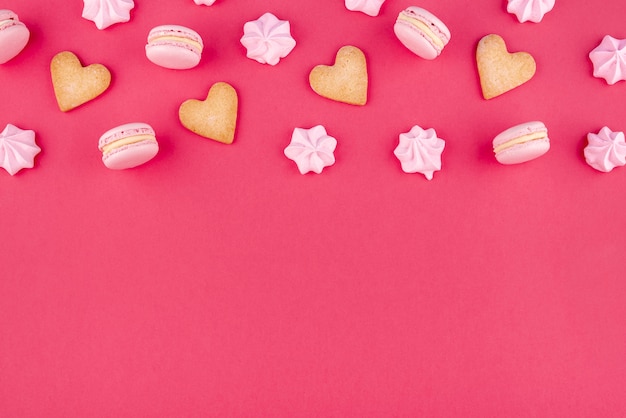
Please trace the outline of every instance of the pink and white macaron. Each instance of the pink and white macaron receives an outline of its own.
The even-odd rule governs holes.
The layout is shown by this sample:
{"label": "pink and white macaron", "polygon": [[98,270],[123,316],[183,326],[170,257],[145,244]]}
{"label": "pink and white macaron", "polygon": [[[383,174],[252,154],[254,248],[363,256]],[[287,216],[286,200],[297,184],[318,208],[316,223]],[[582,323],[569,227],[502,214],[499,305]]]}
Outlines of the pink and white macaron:
{"label": "pink and white macaron", "polygon": [[103,155],[102,160],[105,166],[110,169],[119,170],[136,167],[149,161],[158,153],[159,147],[156,139],[155,132],[151,126],[145,123],[129,123],[111,129],[103,134],[99,140],[99,148]]}
{"label": "pink and white macaron", "polygon": [[23,23],[19,21],[18,15],[10,10],[2,9],[4,10],[0,10],[0,64],[4,64],[15,57],[24,49],[30,37],[30,33],[28,29]]}
{"label": "pink and white macaron", "polygon": [[412,6],[400,12],[394,26],[394,31],[397,37],[402,43],[406,47],[415,54],[425,59],[431,60],[437,58],[442,52],[444,48],[448,43],[451,37],[451,33],[445,24],[438,18],[428,11],[419,7]]}
{"label": "pink and white macaron", "polygon": [[492,144],[496,160],[502,164],[508,165],[521,163],[529,161],[539,157],[546,153],[550,148],[550,142],[546,126],[541,122],[537,121],[533,121],[511,127],[496,136],[493,140]]}
{"label": "pink and white macaron", "polygon": [[149,33],[148,38],[148,42],[145,48],[147,58],[155,64],[168,69],[189,69],[198,65],[200,61],[204,45],[201,36],[195,31],[189,28],[178,25],[163,25],[153,28]]}

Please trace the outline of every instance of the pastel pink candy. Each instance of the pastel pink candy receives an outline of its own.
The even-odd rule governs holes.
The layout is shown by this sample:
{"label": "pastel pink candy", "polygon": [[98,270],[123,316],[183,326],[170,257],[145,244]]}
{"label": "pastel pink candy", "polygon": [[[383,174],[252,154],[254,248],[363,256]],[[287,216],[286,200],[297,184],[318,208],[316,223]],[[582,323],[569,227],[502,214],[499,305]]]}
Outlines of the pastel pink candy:
{"label": "pastel pink candy", "polygon": [[600,44],[589,53],[589,57],[593,64],[593,76],[599,78],[604,78],[610,86],[621,80],[626,80],[626,39],[617,39],[607,34]]}
{"label": "pastel pink candy", "polygon": [[144,123],[128,123],[111,129],[103,134],[99,140],[98,146],[102,153],[102,161],[107,168],[118,170],[126,169],[135,167],[145,163],[153,158],[158,152],[159,148],[153,128],[149,125]]}
{"label": "pastel pink candy", "polygon": [[328,135],[325,128],[321,124],[309,129],[295,128],[290,144],[285,148],[284,152],[285,156],[295,162],[301,174],[305,174],[311,171],[320,174],[324,167],[330,166],[335,163],[334,153],[337,143],[336,139]]}
{"label": "pastel pink candy", "polygon": [[23,168],[32,168],[34,165],[34,157],[42,150],[35,144],[35,133],[31,130],[23,130],[9,123],[0,134],[0,167],[4,168],[10,175],[14,175]]}
{"label": "pastel pink candy", "polygon": [[84,6],[82,16],[84,18],[93,21],[98,29],[102,30],[114,24],[128,22],[130,19],[130,12],[134,7],[134,0],[84,0]]}
{"label": "pastel pink candy", "polygon": [[4,64],[19,54],[24,48],[28,42],[30,35],[28,28],[23,23],[19,21],[17,14],[9,10],[0,10],[0,64]]}
{"label": "pastel pink candy", "polygon": [[445,141],[437,136],[436,131],[432,128],[424,130],[419,126],[415,124],[410,131],[399,135],[399,145],[394,149],[394,154],[401,163],[402,170],[406,173],[422,173],[428,180],[432,180],[435,171],[441,170],[441,156],[445,147]]}
{"label": "pastel pink candy", "polygon": [[587,133],[588,144],[584,150],[584,155],[587,163],[595,169],[604,172],[611,172],[613,168],[626,165],[626,144],[624,132],[614,131],[605,126],[597,134],[593,133]]}
{"label": "pastel pink candy", "polygon": [[507,11],[512,14],[515,14],[519,22],[523,23],[528,21],[536,23],[540,22],[543,18],[545,14],[552,10],[555,4],[555,0],[508,0]]}
{"label": "pastel pink candy", "polygon": [[358,11],[366,14],[370,16],[378,16],[381,7],[385,0],[345,0],[345,6],[348,10],[353,11]]}
{"label": "pastel pink candy", "polygon": [[534,159],[546,153],[550,148],[550,143],[546,126],[542,122],[536,121],[532,121],[514,126],[502,132],[493,139],[492,144],[497,161],[506,165],[523,163]]}
{"label": "pastel pink candy", "polygon": [[290,23],[279,19],[271,13],[266,13],[256,20],[244,23],[244,34],[240,41],[247,50],[247,57],[263,64],[275,65],[292,51],[296,44],[296,42],[290,34]]}
{"label": "pastel pink candy", "polygon": [[450,40],[451,34],[446,25],[438,18],[427,10],[414,6],[406,9],[400,12],[394,25],[394,33],[404,46],[417,55],[425,59],[432,60],[439,56],[444,48]]}
{"label": "pastel pink candy", "polygon": [[214,4],[216,0],[194,0],[195,4],[198,5],[205,5],[210,6]]}
{"label": "pastel pink candy", "polygon": [[204,45],[201,36],[195,31],[189,28],[178,25],[162,25],[154,28],[149,32],[148,38],[148,42],[145,48],[147,58],[155,64],[165,68],[174,69],[189,69],[198,65],[200,61]]}

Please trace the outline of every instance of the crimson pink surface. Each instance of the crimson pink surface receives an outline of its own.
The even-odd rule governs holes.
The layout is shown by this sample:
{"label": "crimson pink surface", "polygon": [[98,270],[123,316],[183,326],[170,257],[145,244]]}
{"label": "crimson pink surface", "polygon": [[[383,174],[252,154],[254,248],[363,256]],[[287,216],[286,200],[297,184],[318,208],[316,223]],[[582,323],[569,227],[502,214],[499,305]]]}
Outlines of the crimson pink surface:
{"label": "crimson pink surface", "polygon": [[[583,156],[586,134],[605,126],[626,131],[623,108],[626,82],[611,86],[593,76],[588,54],[606,34],[625,38],[626,2],[607,0],[594,9],[584,0],[559,1],[540,24],[520,24],[501,1],[421,1],[418,5],[435,13],[451,29],[452,39],[438,59],[426,62],[405,49],[392,33],[397,12],[414,3],[388,0],[377,18],[346,10],[341,0],[293,1],[218,0],[213,7],[197,6],[190,0],[163,2],[137,0],[129,22],[100,31],[81,16],[82,1],[12,0],[2,6],[14,10],[31,31],[31,40],[20,55],[0,68],[0,124],[35,130],[41,151],[33,167],[12,177],[0,169],[0,417],[274,416],[626,417],[626,282],[623,259],[626,246],[626,167],[602,174],[586,165]],[[530,82],[489,102],[482,98],[473,54],[478,39],[489,33],[501,34],[512,51],[529,51],[537,61],[537,73]],[[204,99],[211,83],[229,81],[239,93],[240,105],[235,143],[226,146],[185,131],[177,119],[178,106],[188,98]],[[308,87],[308,72],[317,64],[331,64],[338,49],[347,43],[360,47],[369,61],[370,85],[368,105],[356,107],[320,98]],[[101,97],[65,114],[58,110],[49,77],[50,58],[62,50],[74,51],[85,64],[100,62],[112,70],[113,84]],[[118,172],[103,167],[97,145],[99,135],[118,124],[143,121],[155,127],[161,150],[154,160],[136,169]],[[199,31],[206,45],[200,66],[186,72],[163,69],[147,61],[144,50],[148,30],[159,24],[181,24]],[[274,68],[249,60],[240,41],[244,23],[269,11],[290,22],[297,47]],[[547,124],[553,148],[541,158],[518,166],[501,166],[494,158],[490,141],[507,127],[537,119]],[[404,174],[393,154],[399,136],[416,124],[433,129],[446,141],[442,168],[429,183],[422,175]],[[319,123],[337,140],[336,164],[319,175],[301,175],[283,153],[294,127],[311,128]]]}

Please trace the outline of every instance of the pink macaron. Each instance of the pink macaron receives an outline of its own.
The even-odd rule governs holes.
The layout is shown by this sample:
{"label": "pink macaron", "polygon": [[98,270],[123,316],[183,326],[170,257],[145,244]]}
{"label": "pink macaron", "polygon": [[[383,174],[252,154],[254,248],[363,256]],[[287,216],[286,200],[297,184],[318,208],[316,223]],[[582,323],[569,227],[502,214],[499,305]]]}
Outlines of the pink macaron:
{"label": "pink macaron", "polygon": [[394,26],[394,31],[399,40],[411,51],[422,58],[430,60],[434,59],[439,56],[449,41],[451,36],[450,32],[446,25],[438,18],[430,12],[420,7],[412,6],[400,12]]}
{"label": "pink macaron", "polygon": [[203,42],[201,36],[195,31],[186,27],[178,25],[164,25],[153,28],[149,33],[148,38],[148,42],[145,48],[147,57],[150,61],[159,66],[171,69],[189,69],[198,65],[201,59],[203,48]]}
{"label": "pink macaron", "polygon": [[17,14],[9,10],[4,9],[0,11],[0,64],[4,64],[19,54],[27,44],[30,37],[30,33],[28,29],[23,23],[19,21]]}
{"label": "pink macaron", "polygon": [[492,140],[493,148],[497,161],[503,164],[516,164],[529,161],[539,157],[547,152],[550,148],[550,143],[546,126],[541,122],[537,121],[533,121],[511,127],[498,135]]}
{"label": "pink macaron", "polygon": [[419,7],[412,6],[400,12],[394,26],[394,31],[399,40],[411,51],[422,58],[430,60],[434,59],[439,56],[444,48],[449,42],[451,35],[449,30],[445,24],[438,18],[428,11]]}
{"label": "pink macaron", "polygon": [[149,125],[144,123],[128,123],[111,129],[103,134],[99,140],[99,148],[103,154],[102,159],[105,166],[110,169],[119,170],[135,167],[145,163],[153,158],[158,152],[159,148],[153,128]]}

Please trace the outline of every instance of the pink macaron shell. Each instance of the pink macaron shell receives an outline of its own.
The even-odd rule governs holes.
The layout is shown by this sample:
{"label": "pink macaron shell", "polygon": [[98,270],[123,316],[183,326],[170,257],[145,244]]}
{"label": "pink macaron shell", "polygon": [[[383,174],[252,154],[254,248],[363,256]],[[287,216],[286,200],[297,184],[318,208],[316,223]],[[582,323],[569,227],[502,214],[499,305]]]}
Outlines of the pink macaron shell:
{"label": "pink macaron shell", "polygon": [[[410,23],[398,19],[394,25],[394,32],[403,45],[417,55],[425,59],[432,60],[438,57],[441,53],[443,49],[432,43],[427,36],[421,30]],[[410,7],[400,13],[400,15],[407,15],[413,18],[416,18],[432,28],[436,35],[438,35],[443,42],[445,46],[449,41],[451,35],[446,25],[439,19],[431,13],[424,9],[417,7]]]}
{"label": "pink macaron shell", "polygon": [[198,65],[201,59],[202,50],[198,50],[192,46],[183,42],[178,42],[171,40],[159,40],[158,36],[171,36],[188,39],[198,42],[203,46],[203,42],[201,36],[196,32],[186,27],[178,25],[163,25],[155,27],[151,30],[148,36],[148,43],[145,48],[147,58],[155,64],[168,69],[189,69]]}
{"label": "pink macaron shell", "polygon": [[0,64],[4,64],[19,54],[24,48],[28,42],[30,37],[30,33],[27,27],[23,23],[18,21],[15,14],[6,10],[2,10],[0,13],[0,21],[11,19],[15,21],[7,24],[0,29]]}
{"label": "pink macaron shell", "polygon": [[[547,137],[519,144],[518,144],[499,152],[495,156],[497,161],[506,165],[523,163],[539,157],[549,151],[550,147],[550,141],[548,137]],[[543,131],[547,133],[547,129],[543,123],[538,121],[533,121],[514,126],[504,131],[495,137],[492,142],[494,149],[500,145],[516,138],[536,132]]]}
{"label": "pink macaron shell", "polygon": [[201,55],[194,51],[188,48],[184,44],[172,42],[163,42],[165,43],[152,44],[146,45],[146,55],[149,60],[155,64],[165,68],[182,70],[183,69],[190,69],[198,65],[201,59]]}
{"label": "pink macaron shell", "polygon": [[135,167],[143,164],[147,162],[157,155],[159,148],[158,143],[154,140],[148,140],[128,145],[118,148],[107,154],[103,155],[102,159],[105,166],[110,169],[117,170],[121,170]]}
{"label": "pink macaron shell", "polygon": [[0,9],[0,21],[11,19],[16,20],[18,20],[18,15],[14,12],[10,10],[6,9]]}

